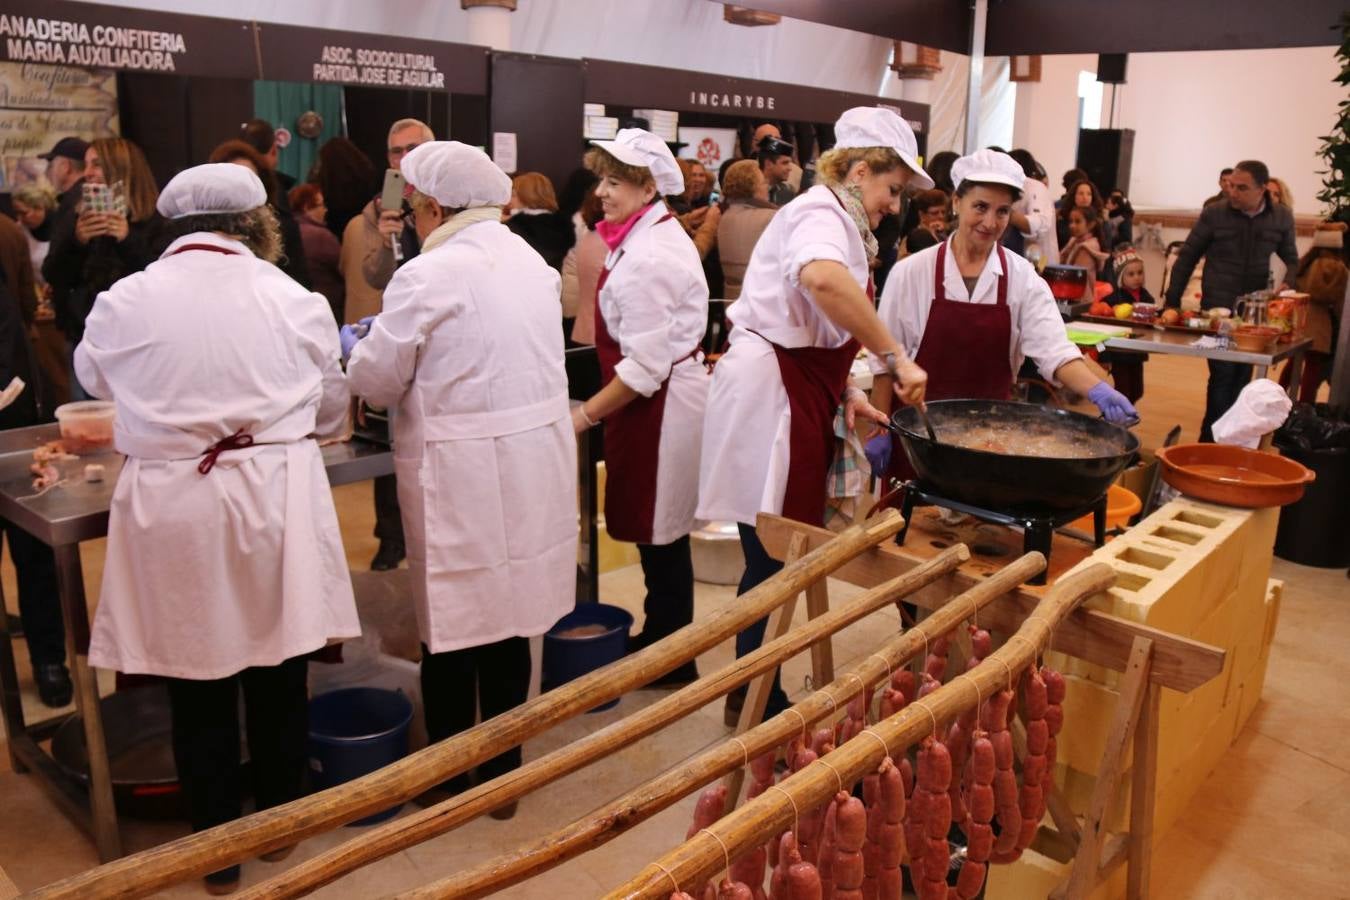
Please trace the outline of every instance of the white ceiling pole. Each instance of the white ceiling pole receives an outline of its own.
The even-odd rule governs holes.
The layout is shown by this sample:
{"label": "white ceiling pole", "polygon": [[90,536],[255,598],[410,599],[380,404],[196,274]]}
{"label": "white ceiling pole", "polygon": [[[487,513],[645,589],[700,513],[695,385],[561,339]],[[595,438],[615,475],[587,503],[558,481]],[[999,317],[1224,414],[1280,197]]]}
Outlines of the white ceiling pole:
{"label": "white ceiling pole", "polygon": [[971,41],[967,109],[964,148],[966,154],[974,153],[979,147],[979,130],[988,6],[988,0],[973,0],[973,15]]}

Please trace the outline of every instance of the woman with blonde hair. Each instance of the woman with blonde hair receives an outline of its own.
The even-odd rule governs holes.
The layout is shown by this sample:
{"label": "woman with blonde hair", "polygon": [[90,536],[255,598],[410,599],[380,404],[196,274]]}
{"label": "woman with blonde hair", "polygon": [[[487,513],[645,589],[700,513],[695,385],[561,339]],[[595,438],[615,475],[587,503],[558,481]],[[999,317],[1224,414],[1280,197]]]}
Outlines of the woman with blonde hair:
{"label": "woman with blonde hair", "polygon": [[[737,522],[747,565],[738,590],[743,594],[782,568],[766,552],[754,529],[758,514],[765,511],[820,526],[825,512],[827,475],[835,450],[835,415],[841,404],[849,428],[858,415],[885,421],[850,382],[850,367],[860,345],[884,362],[905,402],[922,403],[926,378],[876,316],[870,271],[879,249],[872,232],[884,215],[898,213],[900,195],[907,184],[928,188],[933,183],[917,162],[917,142],[908,124],[894,112],[877,106],[847,110],[835,125],[836,145],[817,161],[819,183],[779,210],[754,246],[738,301],[728,311],[730,348],[716,365],[704,428],[698,511],[699,519]],[[764,620],[738,635],[735,649],[740,657],[758,648],[764,633]],[[786,697],[777,684],[766,715],[774,715],[786,706]],[[727,716],[736,715],[743,692],[729,696]]]}
{"label": "woman with blonde hair", "polygon": [[1286,207],[1292,210],[1294,201],[1290,190],[1286,182],[1279,178],[1272,176],[1267,183],[1266,190],[1272,202]]}
{"label": "woman with blonde hair", "polygon": [[84,325],[98,295],[126,276],[144,270],[162,251],[164,221],[155,208],[159,191],[142,150],[131,141],[120,138],[103,138],[90,143],[85,156],[84,193],[75,218],[65,217],[59,222],[43,267],[43,276],[52,287],[52,299],[57,325],[73,347],[83,335]]}
{"label": "woman with blonde hair", "polygon": [[[694,594],[690,533],[694,529],[700,440],[709,380],[700,349],[707,322],[708,288],[696,249],[661,197],[683,193],[683,173],[664,141],[645,129],[621,129],[613,141],[594,141],[585,163],[601,179],[594,192],[601,199],[604,218],[595,229],[609,249],[595,297],[594,335],[603,388],[573,408],[577,433],[603,422],[607,473],[605,516],[610,537],[638,544],[647,591],[642,632],[630,641],[635,650],[664,638],[692,621]],[[663,684],[686,683],[698,677],[692,661],[660,679]]]}

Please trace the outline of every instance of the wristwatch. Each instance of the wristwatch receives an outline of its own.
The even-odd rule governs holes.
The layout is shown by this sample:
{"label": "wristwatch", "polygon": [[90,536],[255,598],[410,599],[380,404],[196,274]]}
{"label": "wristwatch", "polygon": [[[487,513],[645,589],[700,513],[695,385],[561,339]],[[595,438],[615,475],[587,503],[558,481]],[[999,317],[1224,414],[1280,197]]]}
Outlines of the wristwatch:
{"label": "wristwatch", "polygon": [[893,377],[897,376],[898,370],[898,354],[892,351],[882,354],[882,359],[888,373]]}

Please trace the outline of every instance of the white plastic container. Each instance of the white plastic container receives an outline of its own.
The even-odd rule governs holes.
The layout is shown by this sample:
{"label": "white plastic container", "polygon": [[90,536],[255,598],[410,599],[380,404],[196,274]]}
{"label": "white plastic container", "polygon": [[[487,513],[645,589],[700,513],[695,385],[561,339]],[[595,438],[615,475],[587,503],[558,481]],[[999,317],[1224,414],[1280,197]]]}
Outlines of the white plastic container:
{"label": "white plastic container", "polygon": [[69,452],[78,455],[94,455],[112,450],[115,412],[115,404],[107,401],[78,401],[59,406],[54,412],[60,427],[61,438]]}

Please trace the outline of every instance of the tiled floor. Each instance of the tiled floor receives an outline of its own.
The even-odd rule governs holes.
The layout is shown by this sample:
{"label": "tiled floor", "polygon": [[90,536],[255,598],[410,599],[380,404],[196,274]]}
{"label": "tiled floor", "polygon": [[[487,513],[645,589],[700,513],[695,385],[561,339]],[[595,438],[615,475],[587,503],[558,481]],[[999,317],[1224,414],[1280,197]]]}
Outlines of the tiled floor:
{"label": "tiled floor", "polygon": [[[1350,729],[1350,588],[1345,571],[1311,569],[1276,560],[1272,576],[1285,580],[1286,587],[1263,699],[1248,727],[1155,853],[1153,897],[1213,900],[1301,897],[1350,898],[1343,860],[1350,854]],[[559,779],[526,799],[512,822],[478,819],[449,834],[386,859],[318,892],[315,896],[337,898],[382,897],[453,874],[516,845],[537,839],[727,735],[717,704],[581,772]],[[0,754],[0,867],[24,890],[96,865],[93,848],[29,777],[9,772],[7,756]],[[690,797],[602,848],[500,895],[544,900],[593,897],[620,883],[683,838],[694,802]],[[1203,384],[1203,365],[1154,357],[1147,370],[1157,398],[1152,418],[1145,398],[1146,441],[1192,409]],[[338,505],[352,568],[365,569],[374,550],[369,484],[338,489]],[[597,729],[662,694],[641,691],[624,698],[617,710],[577,718],[527,743],[527,758],[535,758]],[[871,652],[878,632],[896,627],[890,608],[841,633],[834,644],[838,667]],[[284,864],[247,863],[243,879],[249,885],[362,832],[348,827],[306,842]],[[641,575],[636,568],[611,573],[602,580],[603,599],[640,611]],[[128,821],[123,830],[130,850],[144,849],[182,833],[182,826]],[[731,588],[699,585],[698,615],[732,599]],[[96,594],[103,547],[94,542],[83,549],[92,600]],[[785,685],[801,695],[810,664],[801,658],[786,666]],[[699,665],[709,672],[730,660],[728,641],[705,654]],[[163,893],[167,897],[205,896],[192,882]],[[5,564],[2,578],[8,605],[14,609],[13,571]],[[24,706],[34,714],[47,715],[25,681]],[[854,589],[833,583],[832,597],[843,600]],[[20,641],[20,669],[26,679],[27,661]]]}

